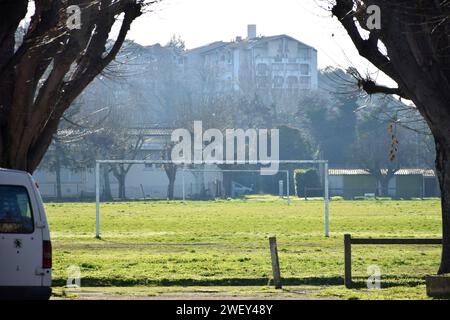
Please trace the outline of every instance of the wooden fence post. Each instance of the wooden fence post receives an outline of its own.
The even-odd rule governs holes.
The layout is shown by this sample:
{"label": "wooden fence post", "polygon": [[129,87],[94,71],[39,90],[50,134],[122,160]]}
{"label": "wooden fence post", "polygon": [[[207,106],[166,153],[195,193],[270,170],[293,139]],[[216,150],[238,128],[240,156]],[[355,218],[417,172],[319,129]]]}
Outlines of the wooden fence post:
{"label": "wooden fence post", "polygon": [[280,272],[279,262],[277,246],[276,237],[270,237],[269,240],[270,250],[271,254],[272,266],[273,275],[275,288],[278,289],[282,289],[281,277]]}
{"label": "wooden fence post", "polygon": [[345,234],[344,237],[344,261],[345,273],[344,280],[346,289],[347,288],[351,288],[352,286],[352,268],[351,263],[352,265],[351,256],[351,235],[349,234]]}

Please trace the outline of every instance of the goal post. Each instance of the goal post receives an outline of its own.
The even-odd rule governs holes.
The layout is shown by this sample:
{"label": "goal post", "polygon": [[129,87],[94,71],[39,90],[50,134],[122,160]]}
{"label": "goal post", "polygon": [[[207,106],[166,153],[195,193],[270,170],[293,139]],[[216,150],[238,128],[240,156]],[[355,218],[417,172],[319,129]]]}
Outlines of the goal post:
{"label": "goal post", "polygon": [[[212,161],[214,162],[205,161],[190,163],[178,163],[168,160],[97,160],[95,167],[96,219],[96,238],[100,239],[100,173],[101,165],[112,164],[133,164],[156,165],[176,164],[181,166],[194,165],[230,165],[230,162]],[[325,237],[329,237],[329,179],[328,160],[274,160],[270,163],[277,164],[317,164],[322,166],[323,170],[324,202],[324,229]],[[207,169],[203,170],[187,169],[183,166],[182,173],[182,178],[184,179],[184,171],[215,172],[255,172],[261,170],[244,170],[240,169],[232,170],[211,170]],[[233,165],[259,165],[266,166],[268,162],[260,161],[235,161]],[[286,173],[287,179],[287,196],[288,204],[290,204],[290,190],[289,192],[290,179],[289,170],[278,170],[277,172]],[[184,181],[183,182],[183,200],[185,200],[185,192]]]}

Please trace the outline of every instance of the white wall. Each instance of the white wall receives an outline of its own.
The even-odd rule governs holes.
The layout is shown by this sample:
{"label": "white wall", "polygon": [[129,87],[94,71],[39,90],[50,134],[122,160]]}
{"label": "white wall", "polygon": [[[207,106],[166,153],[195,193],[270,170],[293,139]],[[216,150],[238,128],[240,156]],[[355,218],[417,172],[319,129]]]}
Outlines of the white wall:
{"label": "white wall", "polygon": [[344,177],[342,176],[329,176],[329,186],[330,196],[343,196],[344,181]]}
{"label": "white wall", "polygon": [[[146,197],[157,198],[167,198],[168,179],[164,169],[160,167],[149,168],[142,164],[138,164],[132,166],[126,178],[126,194],[129,199],[143,198],[143,190]],[[187,199],[200,193],[203,187],[208,188],[214,193],[214,183],[218,182],[221,183],[223,179],[221,172],[210,172],[198,173],[187,170],[184,172],[185,190]],[[82,171],[80,181],[74,182],[62,179],[61,189],[63,198],[78,198],[83,194],[95,195],[95,170],[90,168]],[[40,186],[40,191],[43,197],[53,198],[56,197],[56,179],[54,174],[43,170],[38,170],[34,175]],[[183,178],[183,174],[180,168],[177,173],[174,192],[176,198],[182,198]],[[113,197],[117,197],[118,193],[118,184],[116,178],[110,173],[110,184]],[[211,170],[217,170],[217,166],[207,166]]]}

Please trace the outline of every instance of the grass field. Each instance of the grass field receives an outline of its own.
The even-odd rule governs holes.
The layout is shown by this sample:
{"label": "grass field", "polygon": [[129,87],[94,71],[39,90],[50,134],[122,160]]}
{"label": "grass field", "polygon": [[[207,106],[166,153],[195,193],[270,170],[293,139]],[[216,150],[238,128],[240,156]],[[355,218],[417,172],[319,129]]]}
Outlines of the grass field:
{"label": "grass field", "polygon": [[[46,204],[54,248],[54,276],[55,296],[65,295],[66,269],[71,265],[81,266],[83,290],[117,295],[162,296],[220,296],[367,299],[425,299],[424,275],[437,273],[440,256],[440,246],[358,246],[353,248],[353,270],[356,283],[355,289],[349,290],[343,287],[343,234],[350,233],[356,237],[441,237],[440,204],[438,200],[412,201],[332,201],[330,207],[331,238],[324,239],[324,226],[323,201],[307,201],[296,199],[291,206],[276,198],[264,198],[259,201],[254,199],[210,202],[147,202],[103,203],[101,210],[101,240],[94,239],[95,217],[95,203]],[[271,265],[267,239],[269,235],[277,235],[282,276],[285,284],[284,290],[274,290],[268,283],[271,276]],[[382,290],[368,290],[365,286],[368,265],[378,265],[382,273]]]}

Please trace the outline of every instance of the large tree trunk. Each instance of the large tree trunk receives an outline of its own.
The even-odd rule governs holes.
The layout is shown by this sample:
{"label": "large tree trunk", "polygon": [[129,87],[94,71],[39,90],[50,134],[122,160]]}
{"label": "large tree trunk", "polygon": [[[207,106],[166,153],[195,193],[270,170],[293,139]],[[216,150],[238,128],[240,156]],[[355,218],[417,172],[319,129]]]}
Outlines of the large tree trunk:
{"label": "large tree trunk", "polygon": [[[441,265],[438,273],[450,273],[450,162],[450,75],[449,71],[450,61],[450,25],[448,21],[450,9],[446,1],[410,1],[410,6],[406,11],[404,6],[395,1],[373,0],[368,1],[344,0],[336,0],[332,12],[339,20],[346,30],[359,53],[397,83],[397,87],[380,86],[373,79],[360,77],[358,81],[358,86],[370,94],[382,93],[390,95],[394,94],[406,99],[412,100],[426,121],[435,138],[437,153],[436,168],[440,183],[442,200],[443,248]],[[381,24],[380,28],[370,29],[365,24],[370,17],[363,12],[368,5],[378,5],[382,13]],[[363,37],[355,19],[359,19],[359,26],[365,29],[369,33],[369,37]],[[380,50],[380,39],[386,50]]]}
{"label": "large tree trunk", "polygon": [[126,200],[126,176],[128,172],[127,168],[126,170],[123,164],[119,164],[117,168],[117,166],[113,166],[111,167],[113,174],[117,180],[118,182],[118,198],[122,200]]}
{"label": "large tree trunk", "polygon": [[109,168],[106,166],[104,166],[103,171],[103,185],[102,200],[105,201],[111,201],[113,200],[110,183],[109,174]]}
{"label": "large tree trunk", "polygon": [[379,196],[382,197],[386,197],[390,194],[388,193],[389,187],[389,179],[385,177],[381,177],[379,183],[380,181],[380,191]]}
{"label": "large tree trunk", "polygon": [[126,200],[126,176],[123,174],[122,174],[118,177],[119,189],[119,199],[124,200]]}
{"label": "large tree trunk", "polygon": [[418,97],[415,101],[417,107],[427,122],[433,135],[436,146],[436,171],[440,185],[441,195],[442,225],[442,236],[443,242],[441,259],[441,263],[437,274],[446,274],[450,273],[450,111],[449,107],[450,95],[450,91],[438,88],[431,88],[424,83],[422,83],[420,88],[415,91]]}
{"label": "large tree trunk", "polygon": [[437,152],[436,167],[440,184],[441,194],[442,217],[443,239],[443,244],[441,260],[441,264],[438,273],[441,274],[445,274],[450,273],[450,137],[446,137],[445,139],[437,138],[436,141],[436,148]]}
{"label": "large tree trunk", "polygon": [[167,197],[169,200],[173,200],[174,198],[175,179],[174,178],[170,178],[172,179],[169,179],[168,189],[167,193]]}
{"label": "large tree trunk", "polygon": [[378,191],[378,196],[383,197],[388,197],[389,195],[389,184],[390,180],[394,177],[394,172],[388,169],[389,172],[387,174],[383,174],[381,173],[377,179],[380,186],[379,193]]}
{"label": "large tree trunk", "polygon": [[[122,45],[134,19],[141,15],[144,4],[135,0],[103,0],[91,6],[85,0],[64,1],[52,0],[34,1],[35,9],[23,42],[15,51],[15,36],[19,23],[27,14],[28,0],[4,1],[0,0],[0,167],[25,170],[31,173],[36,169],[46,152],[58,127],[60,119],[72,103],[93,79],[115,58]],[[69,5],[79,5],[83,9],[81,15],[81,29],[69,29],[67,10]],[[110,46],[106,46],[110,34],[117,17],[123,14],[119,32],[115,42]]]}
{"label": "large tree trunk", "polygon": [[175,181],[176,179],[177,166],[173,164],[168,164],[164,166],[165,171],[169,181],[168,186],[167,193],[167,197],[169,200],[173,200],[174,198]]}
{"label": "large tree trunk", "polygon": [[56,152],[56,160],[55,165],[56,165],[55,169],[56,181],[56,185],[57,201],[61,201],[62,200],[62,196],[61,177],[61,164],[58,152]]}

